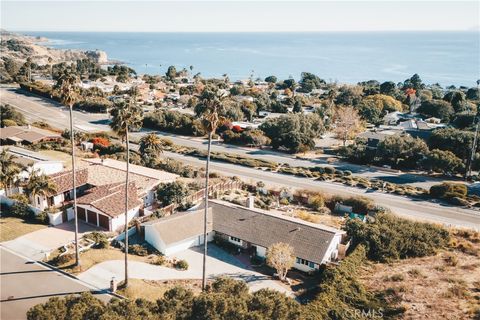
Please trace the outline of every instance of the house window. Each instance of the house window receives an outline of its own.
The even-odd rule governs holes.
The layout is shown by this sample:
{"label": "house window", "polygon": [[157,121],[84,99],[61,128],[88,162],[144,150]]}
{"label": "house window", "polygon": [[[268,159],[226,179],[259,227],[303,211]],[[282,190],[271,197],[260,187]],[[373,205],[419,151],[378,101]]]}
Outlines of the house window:
{"label": "house window", "polygon": [[312,263],[307,260],[300,258],[297,257],[296,259],[296,263],[299,264],[300,264],[304,265],[309,266],[309,263]]}
{"label": "house window", "polygon": [[230,236],[231,237],[229,237],[231,241],[239,243],[241,243],[242,240],[238,238]]}
{"label": "house window", "polygon": [[37,197],[37,205],[40,205],[40,199],[41,198]]}
{"label": "house window", "polygon": [[311,262],[309,262],[309,267],[311,268],[315,268],[315,263]]}

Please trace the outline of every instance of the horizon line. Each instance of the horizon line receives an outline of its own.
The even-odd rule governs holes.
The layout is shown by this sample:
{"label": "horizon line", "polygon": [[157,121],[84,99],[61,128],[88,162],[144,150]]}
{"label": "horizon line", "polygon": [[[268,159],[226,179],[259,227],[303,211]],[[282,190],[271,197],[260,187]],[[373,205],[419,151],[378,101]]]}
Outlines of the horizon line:
{"label": "horizon line", "polygon": [[296,31],[282,30],[269,31],[265,30],[247,31],[234,30],[230,31],[212,31],[204,30],[206,31],[190,30],[174,30],[170,31],[162,30],[149,31],[143,30],[134,30],[136,31],[128,30],[31,30],[9,29],[1,27],[2,31],[19,33],[24,32],[62,32],[69,33],[88,32],[95,33],[93,32],[114,33],[220,33],[291,33],[293,34],[298,33],[368,33],[382,33],[413,32],[411,33],[420,32],[469,32],[476,33],[480,32],[480,28],[464,29],[460,30],[456,29],[434,29],[406,30],[330,30],[300,30]]}

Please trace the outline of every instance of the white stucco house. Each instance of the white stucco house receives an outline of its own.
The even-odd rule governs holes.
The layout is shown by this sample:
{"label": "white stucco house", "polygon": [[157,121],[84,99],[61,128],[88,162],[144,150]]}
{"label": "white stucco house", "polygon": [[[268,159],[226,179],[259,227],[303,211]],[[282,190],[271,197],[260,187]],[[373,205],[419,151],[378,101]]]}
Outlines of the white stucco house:
{"label": "white stucco house", "polygon": [[[118,231],[122,229],[125,223],[125,206],[124,202],[125,192],[126,162],[110,159],[85,159],[78,162],[79,168],[76,172],[77,200],[77,211],[79,219],[109,231]],[[163,171],[130,164],[130,173],[128,221],[150,211],[146,210],[153,205],[156,198],[155,194],[157,186],[162,183],[174,182],[179,176]],[[41,210],[48,208],[59,208],[65,206],[70,206],[73,199],[72,170],[52,174],[48,176],[56,186],[56,195],[38,196],[32,201],[34,206]],[[60,222],[64,222],[73,218],[73,214],[63,214]]]}
{"label": "white stucco house", "polygon": [[[211,200],[207,222],[208,242],[215,238],[232,243],[242,250],[265,259],[268,247],[275,243],[281,242],[290,244],[293,248],[296,259],[294,268],[307,272],[319,269],[320,265],[341,259],[344,255],[346,248],[343,243],[346,235],[344,231],[318,224],[311,223],[284,215],[255,208],[242,206],[219,200]],[[203,209],[180,213],[143,224],[145,233],[145,240],[165,255],[169,256],[191,247],[203,244]]]}

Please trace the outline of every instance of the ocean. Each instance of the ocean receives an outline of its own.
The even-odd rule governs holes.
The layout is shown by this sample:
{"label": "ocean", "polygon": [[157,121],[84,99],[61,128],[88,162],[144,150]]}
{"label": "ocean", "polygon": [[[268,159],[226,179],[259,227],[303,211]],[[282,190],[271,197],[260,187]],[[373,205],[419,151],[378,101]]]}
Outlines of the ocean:
{"label": "ocean", "polygon": [[374,79],[382,82],[389,80],[396,82],[404,81],[415,73],[419,74],[424,82],[430,84],[475,86],[480,76],[480,38],[478,32],[372,32],[286,33],[135,33],[121,32],[115,33],[93,32],[21,32],[28,35],[46,37],[52,40],[46,45],[57,48],[80,49],[90,50],[99,49],[107,52],[109,59],[120,60],[140,73],[157,74],[164,73],[170,65],[176,66],[177,70],[193,66],[193,74],[200,72],[203,77],[220,77],[226,73],[231,80],[246,79],[253,75],[254,79],[274,75],[281,79],[292,77],[298,80],[302,71],[311,72],[328,81],[336,81],[342,83],[354,83]]}

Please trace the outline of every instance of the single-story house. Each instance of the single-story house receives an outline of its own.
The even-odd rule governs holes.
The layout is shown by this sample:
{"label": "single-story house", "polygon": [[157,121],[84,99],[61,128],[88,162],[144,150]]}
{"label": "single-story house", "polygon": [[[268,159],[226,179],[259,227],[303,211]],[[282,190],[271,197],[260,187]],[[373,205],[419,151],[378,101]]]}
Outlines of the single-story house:
{"label": "single-story house", "polygon": [[[331,262],[341,258],[345,249],[343,243],[346,233],[341,230],[318,224],[308,222],[277,213],[254,208],[250,203],[249,207],[242,206],[219,200],[210,200],[210,208],[211,212],[208,217],[208,241],[212,240],[214,236],[229,242],[248,252],[261,258],[265,258],[268,247],[275,243],[281,242],[290,244],[293,248],[296,259],[294,268],[304,271],[312,271],[319,268],[323,264]],[[172,255],[178,252],[203,243],[203,209],[176,214],[144,224],[145,240],[165,255]]]}
{"label": "single-story house", "polygon": [[34,144],[45,141],[59,141],[63,138],[58,134],[53,132],[28,125],[29,126],[13,126],[2,128],[0,128],[0,140],[3,145],[30,144]]}

